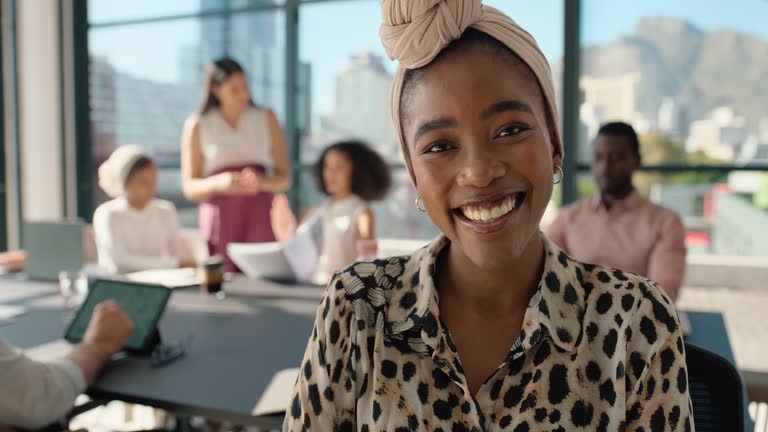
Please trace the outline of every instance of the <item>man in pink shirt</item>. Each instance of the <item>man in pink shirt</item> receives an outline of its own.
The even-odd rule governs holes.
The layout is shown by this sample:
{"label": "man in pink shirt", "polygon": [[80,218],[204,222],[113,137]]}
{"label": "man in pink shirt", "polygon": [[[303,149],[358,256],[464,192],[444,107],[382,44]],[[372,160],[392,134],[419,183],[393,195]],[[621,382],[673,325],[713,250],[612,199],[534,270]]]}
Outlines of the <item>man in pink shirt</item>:
{"label": "man in pink shirt", "polygon": [[672,211],[651,202],[635,190],[632,181],[633,173],[641,164],[638,138],[633,128],[626,123],[616,122],[603,125],[596,138],[592,166],[592,173],[600,189],[600,193],[563,208],[556,219],[546,230],[546,235],[571,256],[580,261],[609,266],[639,274],[659,283],[674,302],[677,298],[684,275],[686,250],[684,242],[685,230],[680,217]]}

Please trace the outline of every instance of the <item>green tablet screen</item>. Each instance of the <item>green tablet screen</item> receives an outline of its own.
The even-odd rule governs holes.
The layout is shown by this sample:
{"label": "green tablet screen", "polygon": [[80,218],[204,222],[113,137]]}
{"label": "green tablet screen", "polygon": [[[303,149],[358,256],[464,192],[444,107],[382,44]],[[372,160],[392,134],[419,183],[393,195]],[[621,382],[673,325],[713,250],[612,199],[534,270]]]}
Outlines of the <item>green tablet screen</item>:
{"label": "green tablet screen", "polygon": [[171,290],[163,286],[111,280],[97,280],[91,285],[87,296],[65,334],[65,339],[72,342],[79,342],[83,338],[96,305],[103,301],[110,300],[115,300],[134,322],[134,330],[126,345],[126,349],[135,351],[143,349],[151,338],[168,300]]}

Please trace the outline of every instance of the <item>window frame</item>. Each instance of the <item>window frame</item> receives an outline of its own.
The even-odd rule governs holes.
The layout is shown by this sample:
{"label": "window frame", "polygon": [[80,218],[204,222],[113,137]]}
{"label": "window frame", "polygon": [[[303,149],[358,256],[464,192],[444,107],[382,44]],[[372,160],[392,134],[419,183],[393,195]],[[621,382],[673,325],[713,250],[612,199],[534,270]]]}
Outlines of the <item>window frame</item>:
{"label": "window frame", "polygon": [[[294,184],[299,185],[301,176],[311,169],[311,165],[301,163],[301,132],[298,127],[297,116],[299,77],[299,18],[302,5],[376,0],[286,0],[281,4],[276,4],[217,9],[198,12],[92,23],[88,23],[87,1],[78,2],[73,9],[75,68],[75,116],[77,175],[77,213],[80,218],[90,221],[94,209],[91,194],[95,179],[94,170],[90,169],[92,140],[90,132],[90,118],[91,112],[88,98],[89,70],[88,34],[91,29],[136,25],[215,16],[230,18],[234,15],[253,12],[282,10],[285,18],[286,53],[285,60],[286,81],[285,95],[286,117],[284,127],[292,165]],[[565,205],[578,200],[577,177],[590,170],[589,165],[577,161],[578,145],[580,89],[579,84],[580,77],[582,4],[581,0],[564,0],[564,42],[562,111],[563,141],[568,143],[564,151],[564,178],[561,204]],[[737,166],[732,164],[720,166],[702,165],[677,165],[663,164],[643,166],[640,170],[666,173],[703,172],[768,171],[768,165]],[[299,209],[304,202],[300,188],[296,187],[290,191],[289,196],[294,207]],[[402,169],[406,166],[402,163],[390,165],[395,169]]]}

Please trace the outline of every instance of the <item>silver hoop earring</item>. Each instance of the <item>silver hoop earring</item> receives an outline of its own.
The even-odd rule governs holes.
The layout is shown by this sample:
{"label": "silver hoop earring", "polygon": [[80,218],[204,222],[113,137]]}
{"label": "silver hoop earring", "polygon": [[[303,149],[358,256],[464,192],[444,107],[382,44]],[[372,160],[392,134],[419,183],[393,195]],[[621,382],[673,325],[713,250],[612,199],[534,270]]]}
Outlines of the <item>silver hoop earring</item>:
{"label": "silver hoop earring", "polygon": [[558,165],[554,165],[555,168],[558,172],[553,175],[554,179],[553,180],[554,184],[558,184],[562,182],[564,177],[564,173],[562,167]]}
{"label": "silver hoop earring", "polygon": [[422,200],[419,194],[417,194],[417,196],[415,200],[415,205],[417,209],[421,212],[426,212],[425,207],[424,209],[420,203],[424,201]]}

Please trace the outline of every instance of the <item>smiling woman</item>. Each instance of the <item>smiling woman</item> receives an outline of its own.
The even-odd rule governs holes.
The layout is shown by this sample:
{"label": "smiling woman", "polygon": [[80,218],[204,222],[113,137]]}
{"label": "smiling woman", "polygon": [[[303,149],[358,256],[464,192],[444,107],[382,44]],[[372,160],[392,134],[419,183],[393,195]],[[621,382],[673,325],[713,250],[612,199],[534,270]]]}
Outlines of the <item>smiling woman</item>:
{"label": "smiling woman", "polygon": [[428,216],[443,233],[427,247],[409,256],[356,264],[337,274],[324,295],[285,423],[284,430],[491,430],[495,431],[560,430],[690,430],[692,426],[682,339],[673,306],[660,289],[651,281],[613,269],[573,261],[542,235],[538,228],[563,159],[549,66],[532,37],[505,15],[474,0],[425,0],[408,2],[384,0],[381,35],[389,54],[400,62],[393,93],[393,117],[409,172]]}

